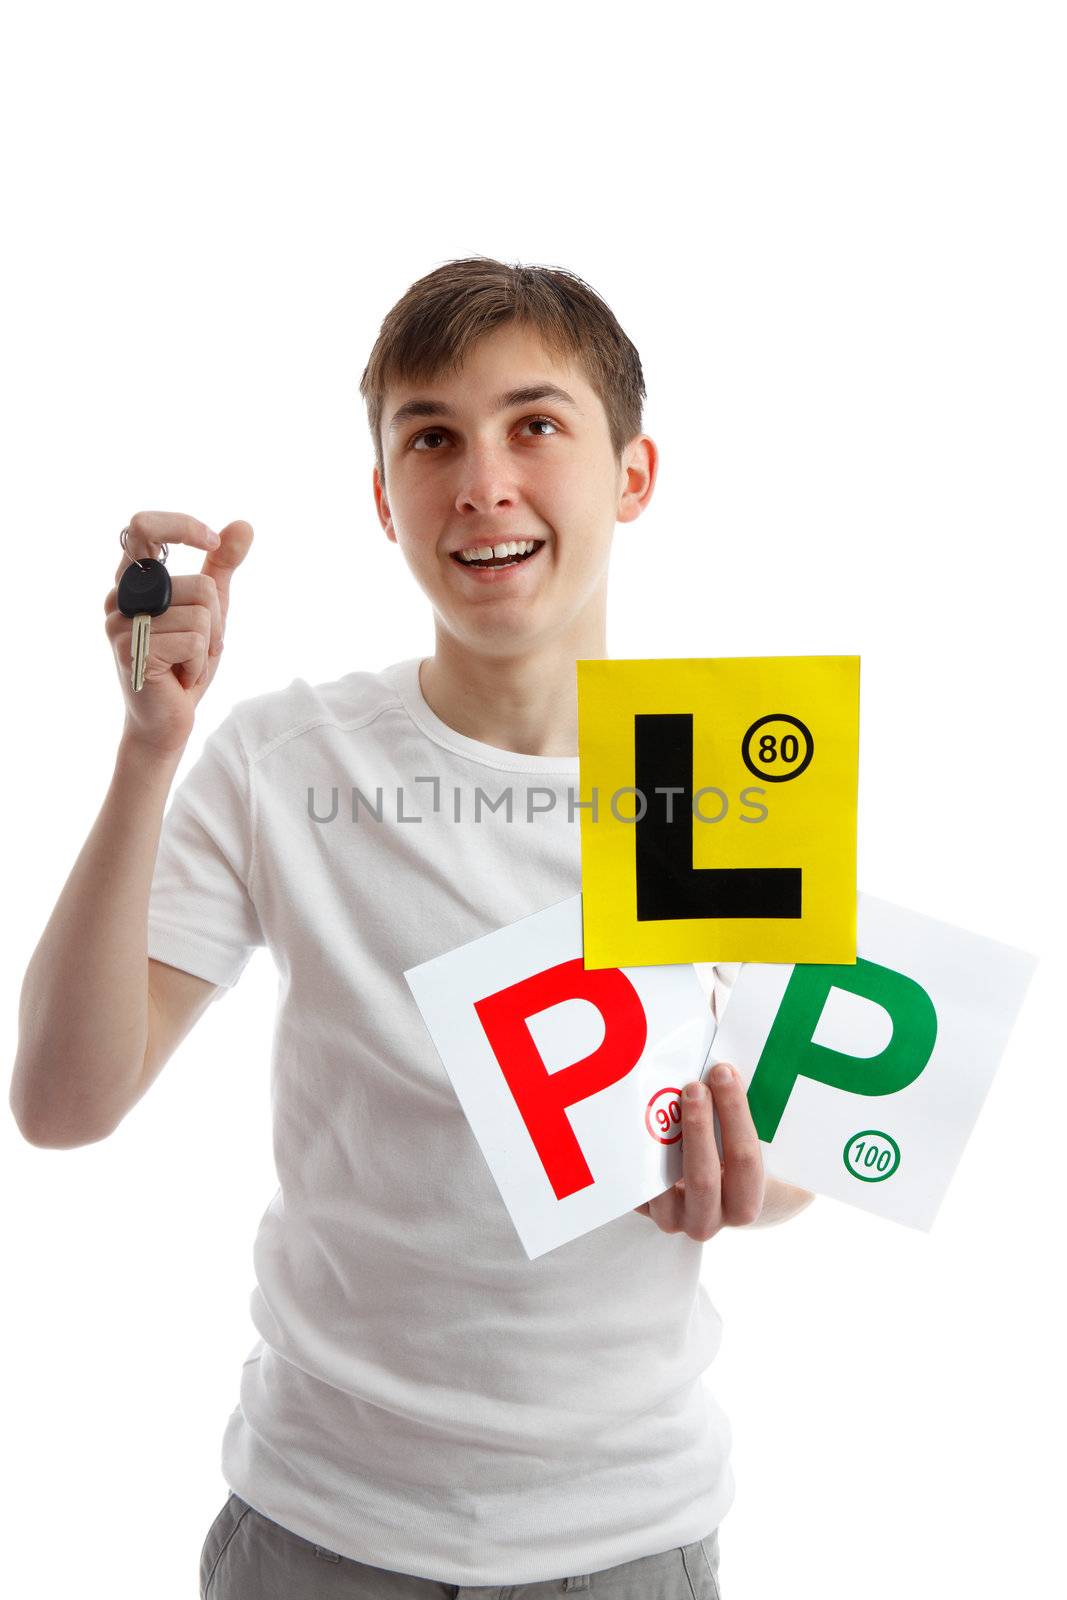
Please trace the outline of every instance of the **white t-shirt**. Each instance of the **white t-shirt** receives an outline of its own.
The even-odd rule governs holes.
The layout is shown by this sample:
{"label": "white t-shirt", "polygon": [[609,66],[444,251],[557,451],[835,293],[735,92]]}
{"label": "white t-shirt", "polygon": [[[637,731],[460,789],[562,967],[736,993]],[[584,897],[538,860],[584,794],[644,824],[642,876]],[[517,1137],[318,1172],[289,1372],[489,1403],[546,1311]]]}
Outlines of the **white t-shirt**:
{"label": "white t-shirt", "polygon": [[[722,1322],[700,1281],[702,1244],[631,1212],[531,1261],[521,1243],[404,978],[403,970],[580,892],[578,757],[530,756],[492,747],[450,729],[424,701],[415,659],[313,686],[304,681],[235,704],[173,795],[164,823],[149,905],[148,955],[224,986],[235,984],[256,946],[268,945],[280,976],[270,1083],[278,1188],[258,1225],[250,1312],[259,1337],[241,1371],[240,1399],[225,1428],[220,1465],[226,1483],[257,1510],[305,1538],[363,1563],[460,1586],[530,1583],[596,1571],[706,1537],[733,1501],[730,1422],[700,1380],[719,1349]],[[720,1005],[731,973],[704,967]],[[489,810],[510,787],[514,804]]]}

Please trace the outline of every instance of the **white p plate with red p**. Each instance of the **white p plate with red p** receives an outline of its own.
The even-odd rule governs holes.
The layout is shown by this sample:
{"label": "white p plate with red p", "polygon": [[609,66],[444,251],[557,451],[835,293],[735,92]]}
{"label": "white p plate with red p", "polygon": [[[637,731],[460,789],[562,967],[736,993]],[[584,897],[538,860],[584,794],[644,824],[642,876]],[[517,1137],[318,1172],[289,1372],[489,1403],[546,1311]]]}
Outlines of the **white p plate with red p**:
{"label": "white p plate with red p", "polygon": [[691,964],[585,969],[582,957],[582,904],[580,894],[410,969],[404,974],[530,1260],[633,1209],[682,1177],[680,1090],[710,1069],[714,1022],[707,994]]}

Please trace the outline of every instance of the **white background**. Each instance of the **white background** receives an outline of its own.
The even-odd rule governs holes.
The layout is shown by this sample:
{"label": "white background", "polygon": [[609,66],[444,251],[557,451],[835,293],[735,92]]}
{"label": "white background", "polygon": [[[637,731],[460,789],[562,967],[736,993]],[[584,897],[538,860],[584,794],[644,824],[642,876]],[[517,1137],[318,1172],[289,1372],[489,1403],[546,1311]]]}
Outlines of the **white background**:
{"label": "white background", "polygon": [[[724,1600],[925,1600],[1047,1593],[1061,1571],[1064,1060],[1054,994],[1062,982],[1063,616],[1065,306],[1063,12],[1056,4],[577,5],[404,5],[386,17],[354,5],[112,4],[23,6],[0,36],[5,543],[4,1028],[13,1063],[21,976],[107,790],[123,709],[102,609],[119,557],[118,530],[140,508],[252,521],[256,543],[234,583],[226,651],[178,778],[234,701],[304,677],[314,682],[432,650],[430,609],[373,513],[371,449],[357,383],[384,314],[412,281],[446,260],[472,253],[575,270],[605,296],[642,355],[662,474],[646,514],[616,531],[608,649],[615,657],[858,652],[861,656],[860,886],[870,893],[1039,953],[1042,963],[1001,1070],[930,1237],[823,1199],[780,1228],[728,1230],[704,1246],[704,1277],[726,1334],[706,1381],[732,1418],[738,1495],[720,1533]],[[116,1599],[190,1600],[204,1533],[226,1496],[217,1453],[254,1332],[248,1314],[254,1229],[275,1188],[267,1090],[275,973],[263,950],[230,996],[212,1007],[112,1139],[71,1151],[35,1149],[3,1122],[5,1586],[26,1600],[104,1587]],[[171,570],[194,571],[195,553],[174,547]]]}

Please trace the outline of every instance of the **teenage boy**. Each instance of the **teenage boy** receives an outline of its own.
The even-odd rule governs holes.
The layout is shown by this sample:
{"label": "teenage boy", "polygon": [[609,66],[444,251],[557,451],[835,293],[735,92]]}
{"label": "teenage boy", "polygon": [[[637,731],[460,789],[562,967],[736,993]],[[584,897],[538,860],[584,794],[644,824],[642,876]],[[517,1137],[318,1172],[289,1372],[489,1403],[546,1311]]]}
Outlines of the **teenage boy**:
{"label": "teenage boy", "polygon": [[[193,516],[147,511],[133,517],[126,544],[138,557],[181,542],[207,551],[201,574],[174,577],[171,609],[153,621],[144,689],[130,688],[130,621],[104,603],[127,715],[110,790],[25,975],[11,1105],[31,1142],[61,1148],[106,1138],[147,1089],[207,1005],[235,984],[255,947],[268,945],[281,976],[271,1086],[279,1188],[259,1224],[250,1315],[260,1337],[244,1365],[220,1460],[231,1493],[203,1544],[200,1591],[217,1599],[342,1592],[335,1566],[345,1561],[355,1595],[434,1596],[484,1586],[588,1587],[606,1596],[717,1595],[717,1527],[733,1499],[729,1422],[700,1379],[719,1348],[722,1322],[700,1282],[702,1247],[723,1226],[783,1221],[814,1197],[766,1177],[743,1086],[729,1074],[714,1090],[725,1150],[720,1164],[707,1088],[683,1099],[683,1180],[641,1207],[533,1261],[527,1258],[402,975],[405,969],[579,892],[576,659],[606,657],[607,568],[615,523],[636,521],[652,497],[659,452],[642,429],[640,357],[603,300],[572,274],[475,258],[447,263],[414,284],[386,317],[361,382],[376,454],[372,485],[379,520],[434,609],[434,654],[312,686],[303,679],[233,706],[162,813],[199,704],[216,674],[234,572],[252,545],[252,527],[236,520],[216,535]],[[510,786],[514,804],[473,818],[476,789],[493,797]],[[721,1006],[729,976],[715,968],[713,1004]]]}

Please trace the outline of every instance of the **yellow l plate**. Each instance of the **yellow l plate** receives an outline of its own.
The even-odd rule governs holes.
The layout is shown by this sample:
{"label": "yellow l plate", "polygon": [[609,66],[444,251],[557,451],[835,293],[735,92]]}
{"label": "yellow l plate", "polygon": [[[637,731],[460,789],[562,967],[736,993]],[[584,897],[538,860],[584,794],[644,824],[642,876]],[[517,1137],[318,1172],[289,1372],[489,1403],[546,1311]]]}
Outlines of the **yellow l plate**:
{"label": "yellow l plate", "polygon": [[577,661],[584,960],[586,968],[718,961],[848,964],[856,961],[856,822],[858,763],[859,656]]}

